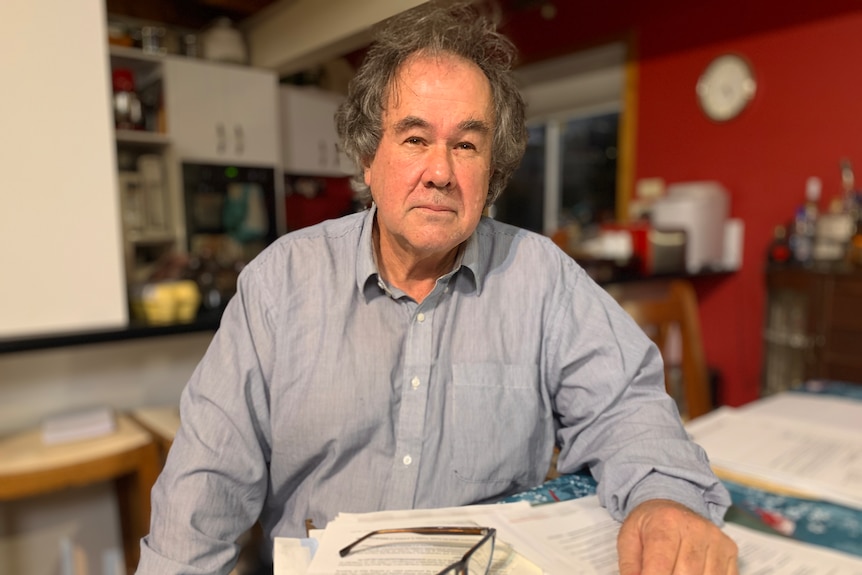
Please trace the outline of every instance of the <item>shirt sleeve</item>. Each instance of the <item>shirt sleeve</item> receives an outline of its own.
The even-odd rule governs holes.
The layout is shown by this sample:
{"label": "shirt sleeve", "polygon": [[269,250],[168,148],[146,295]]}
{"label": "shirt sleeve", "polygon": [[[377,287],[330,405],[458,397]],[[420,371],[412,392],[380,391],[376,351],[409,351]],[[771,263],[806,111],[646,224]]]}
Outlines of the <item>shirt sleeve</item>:
{"label": "shirt sleeve", "polygon": [[255,523],[260,514],[266,496],[268,479],[267,468],[271,445],[267,385],[275,339],[267,292],[246,269],[240,276],[237,293],[228,304],[212,343],[182,393],[180,404],[181,423],[163,469],[152,491],[151,532],[141,541],[141,558],[137,571],[139,575],[228,574],[238,557],[237,538]]}
{"label": "shirt sleeve", "polygon": [[655,345],[606,291],[593,282],[580,267],[575,266],[564,270],[560,303],[561,310],[551,331],[553,335],[551,373],[557,374],[559,386],[551,390],[559,420],[558,441],[562,446],[557,468],[565,474],[587,466],[597,480],[599,500],[620,522],[635,507],[646,500],[660,498],[677,501],[719,525],[730,502],[729,493],[710,469],[707,455],[701,447],[690,440],[682,425],[675,402],[665,391],[662,359]]}

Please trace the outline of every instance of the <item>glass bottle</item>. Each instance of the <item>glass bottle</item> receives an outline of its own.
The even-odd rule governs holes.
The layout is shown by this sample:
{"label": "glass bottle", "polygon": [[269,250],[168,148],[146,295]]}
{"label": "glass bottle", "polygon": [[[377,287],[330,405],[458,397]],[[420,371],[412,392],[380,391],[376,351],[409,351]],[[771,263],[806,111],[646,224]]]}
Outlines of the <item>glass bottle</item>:
{"label": "glass bottle", "polygon": [[787,232],[785,226],[779,225],[774,228],[773,238],[768,248],[767,254],[767,258],[770,264],[787,264],[791,259],[792,255],[787,238]]}

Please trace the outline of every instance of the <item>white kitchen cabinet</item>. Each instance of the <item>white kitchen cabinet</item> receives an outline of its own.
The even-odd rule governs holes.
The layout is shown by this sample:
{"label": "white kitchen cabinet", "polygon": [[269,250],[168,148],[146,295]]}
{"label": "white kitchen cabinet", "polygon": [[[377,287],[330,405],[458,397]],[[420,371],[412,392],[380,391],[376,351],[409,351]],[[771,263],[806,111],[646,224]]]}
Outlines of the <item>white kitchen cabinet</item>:
{"label": "white kitchen cabinet", "polygon": [[179,158],[183,161],[207,163],[254,165],[277,165],[279,161],[279,143],[276,75],[270,71],[168,56],[164,62],[164,90],[167,127]]}
{"label": "white kitchen cabinet", "polygon": [[315,87],[284,85],[279,88],[280,121],[282,140],[282,164],[285,173],[299,175],[342,176],[353,174],[354,167],[340,149],[334,118],[337,108],[344,98],[341,94],[327,91]]}

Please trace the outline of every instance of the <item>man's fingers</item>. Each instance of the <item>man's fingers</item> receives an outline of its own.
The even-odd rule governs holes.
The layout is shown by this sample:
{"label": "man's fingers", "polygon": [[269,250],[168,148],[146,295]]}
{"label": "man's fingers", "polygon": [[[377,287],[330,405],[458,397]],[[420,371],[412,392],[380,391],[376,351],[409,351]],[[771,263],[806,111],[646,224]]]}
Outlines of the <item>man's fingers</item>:
{"label": "man's fingers", "polygon": [[639,531],[632,523],[623,523],[619,531],[617,543],[619,562],[618,561],[620,575],[640,575],[642,560],[642,545]]}

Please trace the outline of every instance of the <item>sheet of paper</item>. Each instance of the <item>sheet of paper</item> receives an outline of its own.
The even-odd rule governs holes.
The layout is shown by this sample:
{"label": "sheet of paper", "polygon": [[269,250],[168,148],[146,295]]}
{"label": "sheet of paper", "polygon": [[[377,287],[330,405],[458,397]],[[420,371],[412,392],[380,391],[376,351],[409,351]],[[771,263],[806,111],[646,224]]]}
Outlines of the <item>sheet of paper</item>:
{"label": "sheet of paper", "polygon": [[792,392],[783,392],[755,401],[738,408],[739,412],[757,416],[769,416],[785,418],[798,422],[804,422],[838,428],[862,436],[862,402],[856,399],[829,395],[820,395]]}
{"label": "sheet of paper", "polygon": [[724,531],[737,543],[739,550],[741,575],[862,575],[862,559],[832,550],[761,533],[738,525],[726,524]]}
{"label": "sheet of paper", "polygon": [[522,546],[517,549],[544,567],[547,573],[554,575],[567,575],[575,572],[585,575],[598,575],[606,573],[617,573],[617,558],[616,541],[619,525],[600,504],[596,495],[579,499],[533,507],[524,511],[514,511],[508,514],[511,530],[517,532],[511,538]]}
{"label": "sheet of paper", "polygon": [[711,463],[716,467],[789,487],[835,503],[862,508],[862,435],[802,420],[723,408],[688,423],[686,427],[689,433],[708,453]]}
{"label": "sheet of paper", "polygon": [[317,547],[317,540],[312,538],[304,539],[277,537],[273,543],[273,566],[275,574],[284,575],[307,575],[307,571]]}

